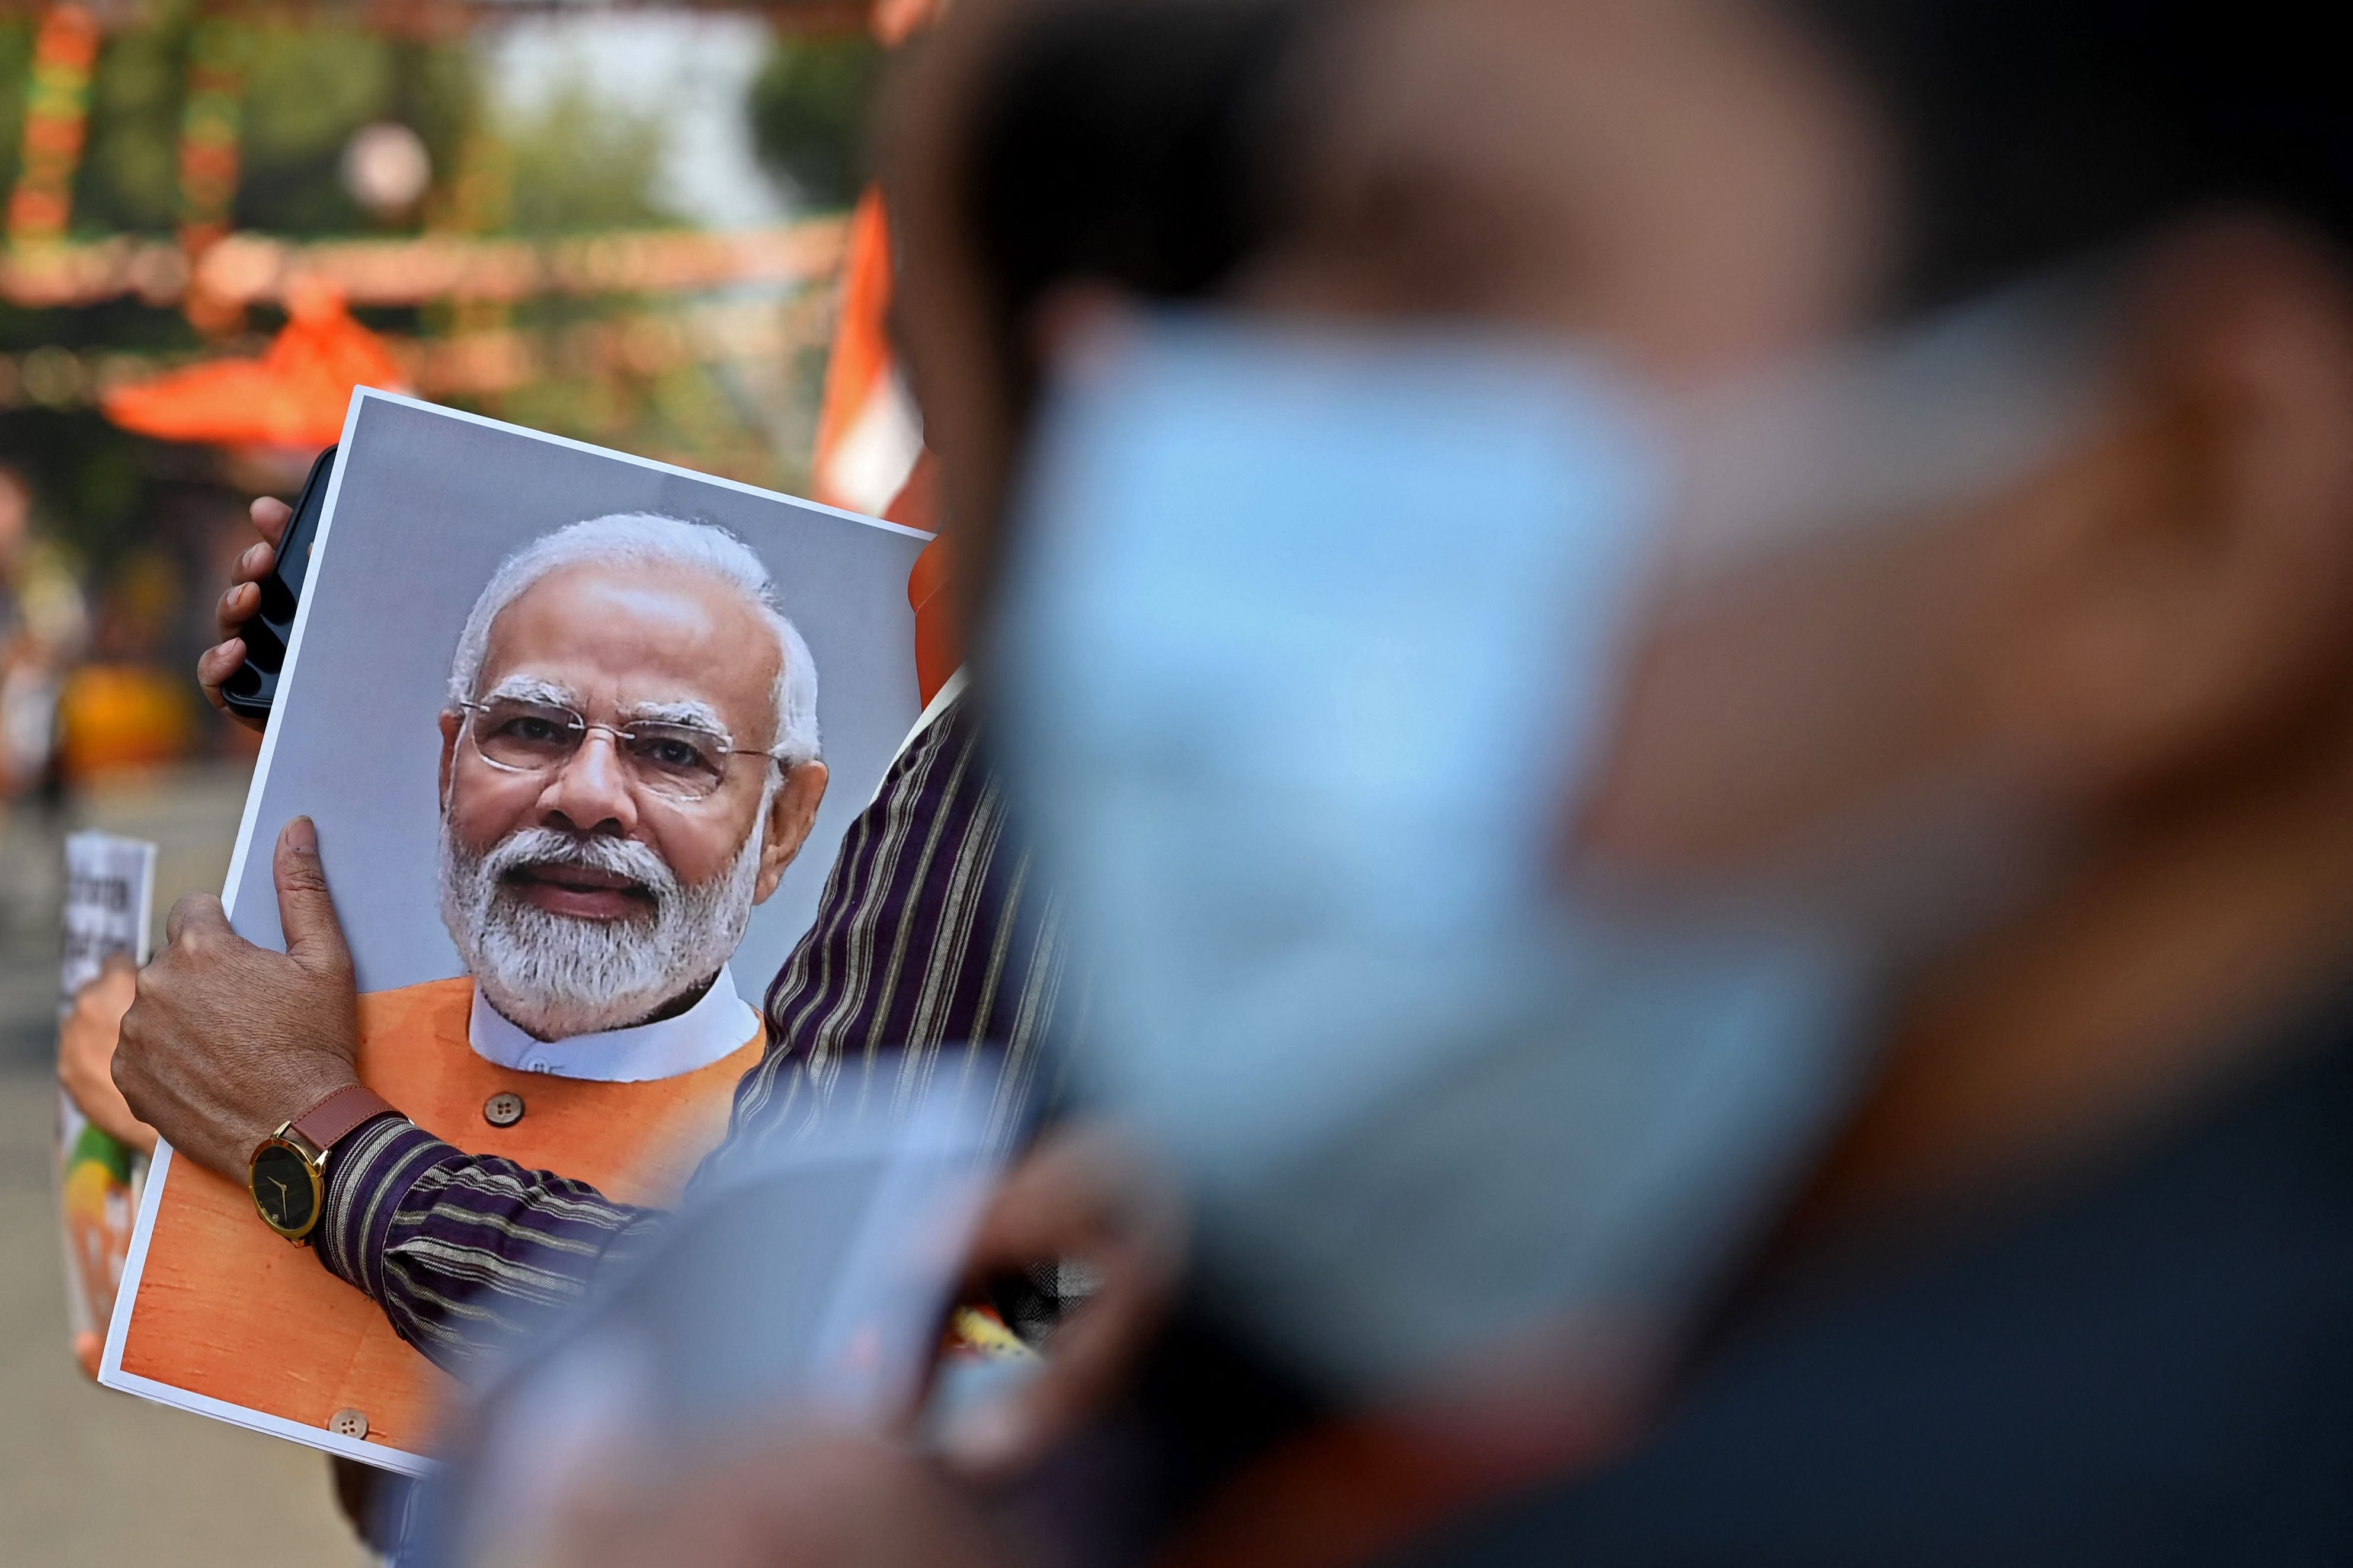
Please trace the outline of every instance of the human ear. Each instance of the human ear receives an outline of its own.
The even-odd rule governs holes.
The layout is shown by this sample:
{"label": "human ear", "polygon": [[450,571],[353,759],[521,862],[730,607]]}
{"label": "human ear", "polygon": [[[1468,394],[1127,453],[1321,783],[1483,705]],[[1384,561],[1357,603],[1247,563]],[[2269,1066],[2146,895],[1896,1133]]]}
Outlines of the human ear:
{"label": "human ear", "polygon": [[463,731],[464,716],[460,711],[445,711],[440,715],[439,725],[443,736],[438,768],[439,798],[443,810],[447,811],[450,795],[456,749]]}
{"label": "human ear", "polygon": [[787,865],[796,858],[810,832],[828,784],[828,771],[823,763],[812,761],[788,768],[769,805],[754,901],[761,904],[773,895]]}
{"label": "human ear", "polygon": [[2242,221],[2205,225],[2160,242],[2128,285],[2121,365],[2106,433],[2027,492],[1999,531],[2001,623],[1989,627],[1995,718],[2072,787],[2094,793],[2146,788],[2216,766],[2296,724],[2353,676],[2353,286],[2339,261],[2316,243],[2278,226]]}

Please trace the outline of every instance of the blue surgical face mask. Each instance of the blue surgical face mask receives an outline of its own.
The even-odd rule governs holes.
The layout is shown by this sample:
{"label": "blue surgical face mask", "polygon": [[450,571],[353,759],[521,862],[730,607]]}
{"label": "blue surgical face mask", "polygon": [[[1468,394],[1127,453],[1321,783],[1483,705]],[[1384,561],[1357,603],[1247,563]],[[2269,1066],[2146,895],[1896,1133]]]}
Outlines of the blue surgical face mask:
{"label": "blue surgical face mask", "polygon": [[1860,934],[1796,910],[1609,892],[1561,871],[1561,832],[1606,749],[1629,638],[1662,563],[1676,489],[1673,434],[1656,400],[1599,363],[1460,339],[1346,336],[1197,318],[1124,323],[1070,365],[1034,455],[993,655],[1006,763],[1047,872],[1064,888],[1093,996],[1075,1062],[1096,1102],[1135,1126],[1191,1191],[1208,1274],[1242,1330],[1338,1391],[1368,1393],[1429,1374],[1546,1326],[1649,1333],[1687,1312],[1811,1147],[1849,1083],[1874,957]]}

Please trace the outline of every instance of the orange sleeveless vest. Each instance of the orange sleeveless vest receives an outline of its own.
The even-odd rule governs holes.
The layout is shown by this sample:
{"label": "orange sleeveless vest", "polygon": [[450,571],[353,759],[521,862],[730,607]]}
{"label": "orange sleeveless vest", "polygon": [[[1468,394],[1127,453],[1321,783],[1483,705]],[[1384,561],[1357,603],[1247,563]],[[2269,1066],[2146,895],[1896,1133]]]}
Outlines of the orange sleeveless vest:
{"label": "orange sleeveless vest", "polygon": [[[449,1379],[395,1333],[378,1306],[262,1224],[244,1186],[176,1159],[168,1173],[123,1348],[123,1371],[320,1429],[340,1410],[364,1413],[370,1439],[417,1454],[428,1451],[435,1412],[450,1390]],[[618,1084],[510,1070],[483,1060],[468,1043],[472,982],[463,976],[360,997],[359,1077],[424,1129],[470,1152],[495,1155],[590,1184],[617,1202],[660,1206],[674,1205],[697,1162],[724,1136],[734,1085],[761,1058],[762,1031],[723,1060],[675,1079]],[[502,1092],[521,1096],[524,1115],[503,1129],[486,1120],[485,1102]]]}

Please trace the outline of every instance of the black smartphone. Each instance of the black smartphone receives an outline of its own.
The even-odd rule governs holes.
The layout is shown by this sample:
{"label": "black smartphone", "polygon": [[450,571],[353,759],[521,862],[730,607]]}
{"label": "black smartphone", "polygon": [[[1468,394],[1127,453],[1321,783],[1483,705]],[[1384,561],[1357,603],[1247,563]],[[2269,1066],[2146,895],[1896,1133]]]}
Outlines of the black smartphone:
{"label": "black smartphone", "polygon": [[271,710],[323,510],[337,448],[331,445],[315,459],[293,510],[272,572],[260,582],[260,606],[238,630],[247,648],[245,662],[222,684],[223,701],[231,711],[244,717],[265,721]]}

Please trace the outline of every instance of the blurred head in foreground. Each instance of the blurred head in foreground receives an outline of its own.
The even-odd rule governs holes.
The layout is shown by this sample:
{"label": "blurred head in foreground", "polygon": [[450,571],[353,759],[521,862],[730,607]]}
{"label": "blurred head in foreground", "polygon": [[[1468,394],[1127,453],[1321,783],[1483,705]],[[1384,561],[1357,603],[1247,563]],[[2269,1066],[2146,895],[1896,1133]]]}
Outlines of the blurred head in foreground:
{"label": "blurred head in foreground", "polygon": [[[1640,1384],[1673,1363],[1734,1280],[1862,1222],[2012,1203],[2039,1213],[2245,1105],[2232,1091],[2330,1069],[2342,1041],[2308,1031],[2353,942],[2353,130],[2318,42],[2283,7],[1814,0],[1408,0],[1320,5],[971,5],[908,96],[906,335],[992,651],[985,670],[1045,849],[1094,933],[1103,998],[1085,1060],[1097,1090],[1185,1174],[1234,1316],[1314,1381],[1376,1398],[1533,1346]],[[2320,1152],[2283,1133],[2274,1169],[2211,1171],[2194,1197],[2125,1186],[2116,1226],[2156,1226],[2168,1202],[2258,1215],[2340,1190]],[[2013,1258],[2010,1329],[2031,1338],[2083,1300]],[[2144,1300],[2184,1300],[2168,1262],[2084,1238]],[[2224,1338],[2269,1334],[2251,1289],[2211,1320]],[[2118,1334],[2091,1358],[2159,1354]],[[2298,1097],[2348,1110],[2334,1078]],[[2241,1264],[2259,1279],[2305,1237]]]}

